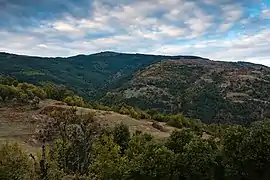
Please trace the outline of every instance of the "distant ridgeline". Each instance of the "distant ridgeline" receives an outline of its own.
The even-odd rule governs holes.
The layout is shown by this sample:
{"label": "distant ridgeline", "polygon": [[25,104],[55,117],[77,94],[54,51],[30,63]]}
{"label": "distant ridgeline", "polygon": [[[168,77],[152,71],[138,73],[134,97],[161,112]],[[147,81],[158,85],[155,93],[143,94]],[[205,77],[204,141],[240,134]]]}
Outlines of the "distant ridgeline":
{"label": "distant ridgeline", "polygon": [[154,109],[159,113],[182,114],[191,118],[200,119],[204,122],[209,123],[237,123],[244,124],[270,117],[270,68],[260,65],[243,62],[234,63],[230,62],[217,62],[198,57],[190,56],[162,56],[138,54],[127,54],[111,52],[103,52],[90,55],[81,55],[65,58],[46,58],[16,55],[4,53],[0,53],[0,71],[2,74],[9,75],[23,81],[36,84],[40,82],[51,82],[69,88],[85,98],[89,100],[94,100],[109,106],[123,104],[134,106],[145,110]]}

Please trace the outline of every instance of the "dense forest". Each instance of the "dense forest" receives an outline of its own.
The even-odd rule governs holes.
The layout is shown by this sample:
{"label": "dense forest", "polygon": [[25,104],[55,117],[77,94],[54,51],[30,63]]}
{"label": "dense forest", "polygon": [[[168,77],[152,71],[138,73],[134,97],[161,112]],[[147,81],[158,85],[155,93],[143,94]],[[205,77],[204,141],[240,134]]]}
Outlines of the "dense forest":
{"label": "dense forest", "polygon": [[22,81],[33,83],[36,83],[42,81],[49,81],[58,84],[64,85],[75,91],[86,98],[93,98],[118,82],[124,81],[133,73],[141,68],[165,58],[165,56],[142,55],[138,54],[131,55],[127,54],[108,52],[99,53],[90,55],[81,55],[65,58],[46,58],[26,56],[4,53],[0,53],[0,72],[3,74],[15,77]]}
{"label": "dense forest", "polygon": [[[0,147],[0,179],[6,180],[15,179],[45,179],[49,180],[66,179],[116,179],[150,179],[171,180],[182,179],[229,180],[236,179],[259,180],[266,180],[270,178],[269,170],[270,158],[270,120],[258,121],[245,126],[241,125],[229,125],[205,124],[198,120],[189,118],[181,114],[176,115],[162,114],[154,110],[143,111],[125,104],[110,107],[87,101],[64,87],[49,83],[35,85],[19,81],[11,77],[1,76],[0,83],[1,107],[10,106],[18,107],[27,104],[32,108],[36,108],[40,100],[48,98],[64,101],[74,107],[69,109],[56,109],[48,112],[49,120],[43,122],[42,127],[35,136],[36,140],[40,143],[40,150],[35,154],[28,152],[17,144],[8,142]],[[138,119],[155,119],[159,121],[164,121],[177,128],[165,139],[157,139],[151,135],[140,131],[130,133],[128,126],[123,123],[110,127],[100,124],[91,113],[82,115],[76,113],[76,106],[114,110]],[[157,122],[154,127],[162,129]]]}

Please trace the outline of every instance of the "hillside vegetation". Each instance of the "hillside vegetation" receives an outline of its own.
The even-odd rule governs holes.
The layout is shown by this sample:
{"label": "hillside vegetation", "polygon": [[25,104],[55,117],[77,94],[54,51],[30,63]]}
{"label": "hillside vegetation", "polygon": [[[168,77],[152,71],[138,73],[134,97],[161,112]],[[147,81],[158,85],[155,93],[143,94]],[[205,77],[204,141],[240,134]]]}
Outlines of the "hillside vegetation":
{"label": "hillside vegetation", "polygon": [[[138,108],[148,111],[152,114],[182,114],[193,119],[198,119],[206,123],[229,123],[248,124],[254,121],[262,120],[270,116],[270,68],[260,65],[242,62],[235,63],[229,62],[217,62],[198,57],[188,56],[173,56],[175,57],[137,54],[127,54],[111,52],[104,52],[90,55],[81,55],[65,58],[44,58],[0,53],[0,72],[5,75],[9,75],[18,79],[21,81],[33,83],[40,86],[45,87],[44,92],[56,87],[59,89],[58,94],[49,95],[53,93],[48,93],[49,98],[60,100],[64,100],[72,104],[84,103],[82,98],[100,103],[107,106],[113,107],[118,106],[114,110],[122,113],[144,118],[144,113],[136,113]],[[80,96],[76,96],[69,91],[64,90],[67,88],[72,90]],[[129,108],[128,112],[124,109]]]}
{"label": "hillside vegetation", "polygon": [[87,98],[94,98],[99,94],[112,86],[113,87],[125,80],[133,73],[140,69],[167,57],[165,56],[160,56],[137,54],[128,54],[109,52],[100,53],[89,55],[81,55],[65,58],[45,58],[19,55],[4,53],[0,53],[0,72],[3,74],[10,75],[22,81],[34,83],[42,81],[49,81],[59,85],[62,84],[82,95]]}
{"label": "hillside vegetation", "polygon": [[[204,124],[197,120],[188,118],[181,114],[175,115],[163,114],[153,111],[143,111],[137,108],[123,104],[116,105],[109,107],[94,103],[90,103],[64,87],[49,83],[43,84],[39,86],[19,81],[10,77],[0,76],[0,179],[7,180],[14,179],[37,180],[41,179],[52,180],[73,180],[77,179],[84,180],[92,179],[99,180],[138,180],[142,179],[153,180],[191,180],[195,179],[206,180],[228,180],[237,179],[264,180],[269,179],[270,149],[270,120],[253,122],[249,126],[231,125]],[[173,124],[174,128],[163,123],[154,122],[151,118]],[[120,115],[112,110],[118,111],[124,115]],[[90,109],[86,107],[92,107],[97,109]],[[133,116],[135,119],[127,116]],[[55,101],[61,100],[66,102]]]}
{"label": "hillside vegetation", "polygon": [[[26,106],[33,109],[39,109],[41,105],[46,107],[46,109],[50,111],[55,109],[62,108],[77,107],[78,110],[84,114],[90,110],[88,109],[93,109],[102,110],[108,112],[116,112],[130,117],[140,121],[141,123],[145,120],[151,121],[151,125],[158,130],[163,132],[167,129],[162,125],[169,125],[178,128],[188,128],[208,131],[209,130],[208,126],[203,124],[200,120],[188,118],[181,114],[172,115],[168,114],[161,114],[155,111],[144,111],[138,108],[126,105],[121,103],[110,106],[105,106],[97,102],[89,102],[76,94],[67,88],[50,83],[46,83],[39,86],[35,85],[29,83],[21,82],[11,77],[0,76],[0,108],[3,107],[3,108],[8,107],[16,111],[16,107],[22,107]],[[60,101],[59,107],[54,104],[50,107],[50,103],[43,103],[52,101],[45,99],[51,99]],[[127,122],[132,121],[127,118],[118,117],[118,119],[125,119]],[[134,122],[130,124],[139,124]],[[115,122],[119,122],[116,119]],[[160,120],[160,123],[156,122]],[[66,104],[67,106],[62,105]]]}
{"label": "hillside vegetation", "polygon": [[111,104],[124,102],[130,105],[139,107],[145,109],[154,108],[161,112],[170,113],[182,113],[190,117],[200,119],[204,122],[209,123],[239,123],[243,124],[258,120],[262,120],[267,117],[270,117],[270,68],[264,66],[241,62],[235,63],[218,62],[207,60],[198,60],[186,59],[184,60],[166,60],[153,64],[141,70],[134,74],[131,80],[125,83],[120,87],[108,93],[102,100],[107,104]]}
{"label": "hillside vegetation", "polygon": [[[142,68],[169,57],[170,56],[162,56],[138,54],[129,54],[110,52],[102,52],[97,54],[87,55],[81,55],[65,58],[45,58],[19,55],[4,53],[0,53],[0,71],[2,74],[14,76],[21,81],[35,83],[42,81],[49,81],[59,85],[62,84],[73,90],[88,99],[90,98],[94,99],[106,92],[107,89],[113,88],[127,81],[133,73]],[[176,56],[171,58],[187,58],[188,56]],[[200,59],[200,57],[189,57],[196,59]]]}

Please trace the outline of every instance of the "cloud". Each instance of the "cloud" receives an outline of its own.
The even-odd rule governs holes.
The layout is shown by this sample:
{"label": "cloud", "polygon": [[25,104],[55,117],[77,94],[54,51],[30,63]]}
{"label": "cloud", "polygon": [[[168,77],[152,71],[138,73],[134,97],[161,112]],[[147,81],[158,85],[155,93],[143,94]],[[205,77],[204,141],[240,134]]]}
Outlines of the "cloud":
{"label": "cloud", "polygon": [[50,56],[69,56],[79,54],[87,54],[107,50],[126,52],[134,52],[177,55],[181,54],[198,55],[212,59],[236,61],[248,61],[270,65],[270,56],[268,52],[270,45],[268,38],[270,25],[269,8],[264,5],[266,0],[248,0],[244,1],[222,0],[114,0],[67,0],[63,1],[49,0],[26,0],[22,1],[14,0],[0,0],[0,51],[31,55]]}
{"label": "cloud", "polygon": [[215,60],[220,60],[227,61],[225,60],[234,61],[245,61],[257,63],[261,63],[269,66],[270,64],[269,52],[270,42],[268,38],[270,34],[270,29],[266,29],[257,33],[256,35],[243,35],[234,40],[228,39],[221,39],[217,40],[213,39],[209,39],[184,45],[180,44],[170,45],[166,45],[153,49],[153,53],[158,54],[172,54],[176,55],[181,54],[192,54],[209,58]]}
{"label": "cloud", "polygon": [[264,9],[262,12],[262,18],[269,19],[270,19],[270,9]]}

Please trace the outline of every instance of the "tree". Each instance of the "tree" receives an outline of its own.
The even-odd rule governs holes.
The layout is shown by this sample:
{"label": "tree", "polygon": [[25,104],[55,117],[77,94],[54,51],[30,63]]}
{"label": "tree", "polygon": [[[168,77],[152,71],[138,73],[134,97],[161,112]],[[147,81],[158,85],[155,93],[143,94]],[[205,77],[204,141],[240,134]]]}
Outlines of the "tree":
{"label": "tree", "polygon": [[242,150],[242,145],[241,145],[247,133],[247,129],[242,127],[243,126],[234,126],[230,127],[225,130],[223,140],[222,138],[223,144],[222,154],[223,156],[223,167],[225,167],[225,176],[230,179],[242,179],[242,164],[241,160]]}
{"label": "tree", "polygon": [[24,103],[28,102],[29,97],[28,96],[23,90],[19,90],[18,96],[17,99],[19,103]]}
{"label": "tree", "polygon": [[33,96],[37,97],[41,99],[45,99],[47,96],[46,92],[41,88],[36,86],[35,88],[31,89],[31,92],[35,95]]}
{"label": "tree", "polygon": [[93,179],[103,180],[104,179],[118,180],[123,178],[124,172],[125,162],[125,158],[121,157],[121,153],[120,146],[117,144],[113,142],[113,138],[104,135],[101,139],[94,144],[93,151],[93,156],[92,154],[93,161],[92,165],[90,167],[90,177]]}
{"label": "tree", "polygon": [[26,94],[29,100],[33,100],[36,96],[37,97],[41,99],[45,99],[47,96],[46,92],[40,87],[36,86],[32,84],[26,83],[19,83],[17,87],[20,91],[22,93]]}
{"label": "tree", "polygon": [[251,127],[247,129],[240,127],[236,128],[232,128],[227,131],[225,135],[224,150],[224,163],[226,168],[225,171],[228,178],[234,179],[238,178],[245,179],[252,179],[265,180],[270,178],[270,151],[269,153],[270,145],[270,121],[255,122]]}
{"label": "tree", "polygon": [[178,119],[170,119],[167,123],[168,125],[178,128],[182,128],[183,125],[181,120],[177,118]]}
{"label": "tree", "polygon": [[204,180],[214,180],[215,178],[215,169],[217,165],[216,160],[217,152],[217,148],[208,143],[207,141],[199,139],[197,139],[190,142],[185,146],[184,147],[182,155],[181,154],[181,159],[183,163],[184,171],[183,173],[187,179],[194,180],[200,179]]}
{"label": "tree", "polygon": [[128,179],[150,179],[148,180],[155,179],[170,179],[173,175],[174,171],[173,167],[174,163],[174,153],[162,145],[154,141],[155,140],[148,139],[148,137],[144,135],[140,135],[138,136],[134,136],[131,140],[128,148],[126,154],[127,160],[128,158],[128,163],[126,163],[126,174],[125,178]]}
{"label": "tree", "polygon": [[76,115],[76,109],[69,109],[62,112],[56,112],[51,116],[53,117],[51,121],[46,128],[46,132],[43,133],[45,138],[50,141],[57,139],[52,147],[51,154],[53,159],[55,159],[60,168],[64,170],[65,173],[82,175],[88,173],[89,165],[91,164],[91,160],[89,157],[92,151],[93,144],[99,137],[101,133],[101,127],[99,123],[95,121],[93,114],[88,114],[80,116]]}
{"label": "tree", "polygon": [[58,86],[52,83],[46,82],[41,84],[43,89],[46,93],[48,98],[58,100],[64,100],[65,97],[70,96],[74,96],[74,93],[63,86]]}
{"label": "tree", "polygon": [[6,143],[8,144],[3,145],[0,150],[0,179],[5,180],[18,179],[23,180],[36,179],[36,176],[34,170],[34,164],[31,160],[27,153],[22,150],[19,146],[18,144],[10,144]]}
{"label": "tree", "polygon": [[0,84],[11,86],[17,86],[18,82],[16,79],[10,76],[4,76],[0,75]]}
{"label": "tree", "polygon": [[113,138],[114,142],[120,146],[121,152],[122,154],[127,149],[129,141],[130,141],[130,134],[129,129],[127,125],[124,125],[121,121],[121,123],[115,126],[112,132],[113,136]]}
{"label": "tree", "polygon": [[196,138],[196,136],[194,132],[190,130],[186,129],[181,129],[183,130],[176,130],[171,133],[169,138],[166,142],[165,144],[168,148],[176,153],[180,153],[183,152],[184,146],[189,143],[192,139]]}
{"label": "tree", "polygon": [[128,109],[124,106],[122,106],[119,111],[120,115],[121,114],[129,115],[130,114],[129,109]]}

